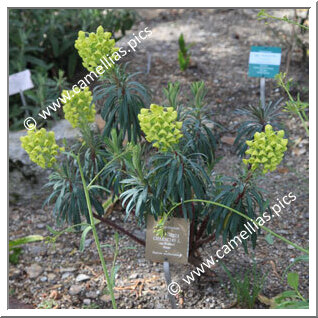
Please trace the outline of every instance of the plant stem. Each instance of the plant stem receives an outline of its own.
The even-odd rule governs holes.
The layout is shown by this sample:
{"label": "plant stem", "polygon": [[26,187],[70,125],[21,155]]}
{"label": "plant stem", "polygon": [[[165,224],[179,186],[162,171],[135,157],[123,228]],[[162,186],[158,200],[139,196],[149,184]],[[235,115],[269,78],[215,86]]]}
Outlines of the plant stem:
{"label": "plant stem", "polygon": [[95,176],[88,185],[88,187],[87,185],[88,191],[91,186],[99,176],[111,163],[120,158],[124,156],[128,152],[127,150],[123,152],[122,153],[115,157],[104,166]]}
{"label": "plant stem", "polygon": [[189,200],[186,200],[181,203],[178,203],[171,208],[167,214],[168,217],[170,214],[174,209],[182,204],[192,202],[199,202],[206,203],[222,207],[227,209],[254,223],[256,223],[259,227],[275,236],[286,243],[305,253],[309,255],[309,251],[301,247],[278,234],[277,234],[268,228],[262,225],[261,225],[255,220],[236,210],[232,208],[217,202],[207,200],[197,199],[193,199]]}
{"label": "plant stem", "polygon": [[93,213],[88,190],[80,161],[79,155],[77,155],[77,159],[81,177],[85,195],[88,210],[91,224],[92,230],[100,260],[102,265],[103,271],[106,279],[108,290],[109,290],[113,308],[117,310],[117,308],[114,295],[112,283],[111,283],[108,272],[103,254],[101,248],[94,221]]}
{"label": "plant stem", "polygon": [[286,17],[281,18],[279,17],[274,16],[269,14],[264,10],[262,12],[262,16],[260,16],[259,20],[265,19],[266,18],[270,18],[274,20],[283,21],[293,25],[295,25],[305,30],[309,30],[309,27],[305,26],[306,25],[301,24],[296,21],[289,19]]}
{"label": "plant stem", "polygon": [[90,224],[86,223],[80,223],[73,225],[69,227],[58,232],[59,231],[55,231],[57,232],[54,237],[49,236],[45,238],[46,240],[51,241],[49,240],[54,240],[54,241],[63,234],[70,231],[74,228],[80,226],[84,226],[84,225],[88,226]]}
{"label": "plant stem", "polygon": [[302,301],[306,301],[302,295],[300,293],[298,289],[296,291]]}
{"label": "plant stem", "polygon": [[309,131],[306,123],[303,117],[299,111],[297,109],[297,113],[300,119],[305,130],[306,130],[307,136],[309,136]]}
{"label": "plant stem", "polygon": [[[307,134],[308,137],[309,135],[309,130],[305,121],[303,117],[298,108],[296,108],[296,113],[300,119],[305,130]],[[281,84],[283,88],[287,94],[291,102],[295,103],[295,102],[289,91],[286,86],[284,82],[283,83],[283,80]],[[306,117],[308,121],[308,117],[305,115],[305,119]],[[303,114],[306,114],[304,113],[303,111]]]}
{"label": "plant stem", "polygon": [[303,110],[301,111],[303,118],[306,120],[304,121],[308,121],[308,116],[307,116],[305,111]]}
{"label": "plant stem", "polygon": [[93,212],[93,216],[97,219],[104,223],[105,223],[119,231],[131,238],[133,240],[140,244],[140,245],[145,246],[145,241],[140,239],[131,233],[127,230],[122,227],[115,222],[112,221],[106,218],[100,217],[98,214],[94,213]]}

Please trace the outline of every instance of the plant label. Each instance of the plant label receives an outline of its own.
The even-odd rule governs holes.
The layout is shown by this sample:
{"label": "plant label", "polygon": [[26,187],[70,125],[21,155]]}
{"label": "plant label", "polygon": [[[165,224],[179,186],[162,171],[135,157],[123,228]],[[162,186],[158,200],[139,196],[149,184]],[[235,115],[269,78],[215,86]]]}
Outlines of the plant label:
{"label": "plant label", "polygon": [[170,218],[166,223],[164,228],[166,233],[167,234],[163,237],[158,236],[154,233],[154,229],[157,224],[153,216],[148,215],[147,220],[146,245],[146,258],[153,261],[158,262],[162,262],[167,261],[171,263],[178,263],[185,264],[188,262],[189,244],[189,233],[190,225],[189,221],[182,218]]}
{"label": "plant label", "polygon": [[19,93],[20,93],[26,90],[31,89],[34,87],[33,83],[31,79],[31,74],[30,70],[26,69],[26,70],[13,74],[9,76],[9,96]]}
{"label": "plant label", "polygon": [[250,51],[249,60],[249,66],[248,77],[255,77],[274,78],[279,72],[280,65],[281,61],[281,47],[272,47],[252,46]]}

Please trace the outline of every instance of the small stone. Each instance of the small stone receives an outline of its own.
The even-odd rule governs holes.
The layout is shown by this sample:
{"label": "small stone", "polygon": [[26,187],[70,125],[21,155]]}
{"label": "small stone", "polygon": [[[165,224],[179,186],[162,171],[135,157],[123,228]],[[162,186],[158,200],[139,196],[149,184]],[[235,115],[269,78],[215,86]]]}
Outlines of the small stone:
{"label": "small stone", "polygon": [[39,276],[43,271],[42,267],[37,264],[32,264],[31,266],[26,268],[26,270],[30,278],[35,278]]}
{"label": "small stone", "polygon": [[69,294],[73,296],[79,294],[81,292],[82,288],[80,285],[72,285],[69,290]]}
{"label": "small stone", "polygon": [[90,291],[86,293],[86,297],[89,298],[97,298],[97,292],[93,291]]}
{"label": "small stone", "polygon": [[221,140],[224,144],[225,143],[229,145],[233,145],[236,138],[231,136],[223,136],[222,138],[221,136]]}
{"label": "small stone", "polygon": [[84,245],[85,247],[89,247],[93,240],[94,239],[86,239]]}
{"label": "small stone", "polygon": [[89,299],[84,299],[83,302],[84,305],[90,305],[91,304],[91,300]]}
{"label": "small stone", "polygon": [[49,279],[48,278],[44,276],[40,278],[41,282],[45,282]]}
{"label": "small stone", "polygon": [[138,273],[134,273],[130,275],[129,278],[130,279],[137,279],[139,277]]}
{"label": "small stone", "polygon": [[213,293],[213,288],[212,287],[208,287],[206,291],[208,292],[206,293]]}
{"label": "small stone", "polygon": [[74,267],[70,267],[66,268],[60,268],[60,272],[63,272],[61,273],[66,272],[71,272],[76,271],[76,268]]}
{"label": "small stone", "polygon": [[110,295],[105,295],[105,294],[101,296],[100,299],[101,301],[106,302],[110,302],[111,300],[111,299]]}
{"label": "small stone", "polygon": [[187,297],[191,298],[194,297],[194,293],[191,291],[189,291],[187,295]]}
{"label": "small stone", "polygon": [[76,278],[76,282],[80,282],[89,280],[91,278],[87,275],[83,274],[79,274]]}
{"label": "small stone", "polygon": [[[110,295],[107,295],[106,294],[102,295],[99,299],[102,301],[107,302],[111,302],[111,298]],[[119,296],[118,292],[117,294],[114,294],[115,301],[116,300],[118,300],[120,296]]]}
{"label": "small stone", "polygon": [[69,272],[65,272],[67,273],[63,273],[62,277],[62,281],[63,280],[67,278],[71,275],[73,274]]}
{"label": "small stone", "polygon": [[48,281],[54,281],[54,280],[56,277],[57,276],[53,273],[49,273],[48,276]]}
{"label": "small stone", "polygon": [[38,246],[34,245],[36,246],[30,246],[28,247],[29,251],[29,253],[34,255],[38,255],[42,254],[47,251],[46,247],[42,246]]}
{"label": "small stone", "polygon": [[41,229],[45,228],[45,224],[40,223],[35,226],[39,229]]}
{"label": "small stone", "polygon": [[278,229],[275,231],[279,234],[288,234],[290,233],[286,230],[282,229]]}

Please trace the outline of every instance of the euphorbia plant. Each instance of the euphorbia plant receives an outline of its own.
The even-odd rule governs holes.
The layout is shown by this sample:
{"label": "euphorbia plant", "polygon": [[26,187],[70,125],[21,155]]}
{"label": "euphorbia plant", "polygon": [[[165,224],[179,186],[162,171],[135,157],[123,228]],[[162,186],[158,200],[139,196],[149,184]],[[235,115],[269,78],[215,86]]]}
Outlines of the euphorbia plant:
{"label": "euphorbia plant", "polygon": [[[267,125],[264,132],[255,134],[253,141],[247,141],[247,145],[251,147],[245,152],[251,157],[242,161],[248,166],[239,178],[217,178],[214,183],[209,179],[207,179],[212,188],[211,194],[207,193],[198,195],[190,191],[191,195],[186,198],[179,199],[185,207],[187,203],[192,203],[193,210],[186,216],[191,220],[190,249],[190,256],[195,253],[197,248],[206,242],[213,239],[222,233],[223,240],[231,239],[244,229],[243,215],[250,219],[255,219],[257,207],[260,213],[264,212],[267,205],[260,191],[254,184],[253,179],[261,172],[265,175],[269,170],[273,171],[282,159],[284,151],[286,151],[287,139],[283,139],[284,131],[274,132],[271,126]],[[215,207],[203,209],[198,205],[194,206],[193,204],[207,203],[211,201],[216,202]],[[159,233],[163,233],[162,229],[165,223],[161,221],[167,219],[167,214],[163,213],[157,229]],[[255,248],[257,234],[254,232],[250,238]],[[177,216],[177,211],[170,210],[169,216],[173,215]],[[206,231],[208,238],[199,240]],[[243,245],[247,251],[247,242],[243,239]],[[233,213],[230,209],[238,210],[241,213]]]}
{"label": "euphorbia plant", "polygon": [[[70,146],[66,144],[65,159],[58,164],[56,158],[58,147],[50,134],[37,142],[29,140],[23,144],[32,159],[43,167],[54,167],[55,171],[51,174],[48,186],[52,188],[52,193],[44,203],[55,201],[53,212],[60,224],[64,221],[75,224],[81,224],[81,217],[85,216],[92,229],[109,289],[113,288],[106,270],[94,223],[94,217],[116,228],[129,236],[139,243],[146,244],[131,233],[105,217],[103,203],[108,197],[119,197],[127,218],[132,215],[138,220],[139,225],[144,226],[147,214],[152,214],[159,222],[158,231],[162,234],[163,225],[168,216],[181,217],[190,220],[190,232],[189,261],[195,264],[200,263],[198,248],[222,234],[224,240],[233,238],[243,227],[244,219],[254,219],[267,208],[267,203],[254,181],[261,172],[266,173],[275,169],[282,159],[287,142],[283,137],[283,132],[275,133],[271,127],[263,124],[257,128],[261,130],[249,138],[247,153],[251,157],[244,160],[245,165],[236,177],[215,177],[212,170],[215,162],[216,133],[207,112],[205,99],[207,91],[203,82],[196,82],[191,85],[192,96],[189,105],[181,105],[178,100],[179,84],[170,84],[165,92],[170,105],[166,107],[149,103],[149,89],[137,82],[121,67],[114,65],[105,75],[92,95],[88,88],[84,88],[70,101],[64,106],[65,118],[81,131],[81,138]],[[90,70],[97,62],[101,54],[117,52],[112,39],[99,27],[97,32],[86,36],[80,32],[77,45],[85,66]],[[106,122],[104,131],[101,135],[91,130],[90,123],[94,122],[95,108],[100,101],[103,106],[101,112]],[[257,235],[255,232],[250,238],[255,247]],[[38,132],[30,132],[28,136],[37,136]],[[247,250],[247,244],[244,239],[243,245]],[[205,205],[212,201],[218,204]],[[55,158],[47,157],[47,153]],[[178,209],[173,208],[179,203]],[[42,131],[43,137],[47,133]]]}

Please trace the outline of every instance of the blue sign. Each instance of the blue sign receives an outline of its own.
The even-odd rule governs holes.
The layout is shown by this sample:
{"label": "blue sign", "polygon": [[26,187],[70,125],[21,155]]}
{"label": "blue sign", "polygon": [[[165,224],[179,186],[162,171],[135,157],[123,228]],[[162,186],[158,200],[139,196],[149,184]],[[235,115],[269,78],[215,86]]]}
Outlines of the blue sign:
{"label": "blue sign", "polygon": [[279,72],[280,65],[281,61],[281,47],[272,47],[252,46],[251,49],[249,59],[249,66],[248,77],[257,77],[274,78]]}

